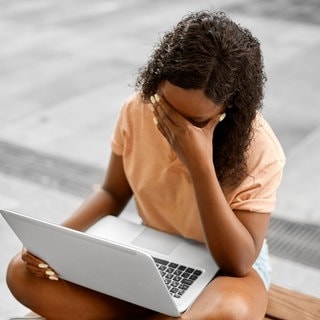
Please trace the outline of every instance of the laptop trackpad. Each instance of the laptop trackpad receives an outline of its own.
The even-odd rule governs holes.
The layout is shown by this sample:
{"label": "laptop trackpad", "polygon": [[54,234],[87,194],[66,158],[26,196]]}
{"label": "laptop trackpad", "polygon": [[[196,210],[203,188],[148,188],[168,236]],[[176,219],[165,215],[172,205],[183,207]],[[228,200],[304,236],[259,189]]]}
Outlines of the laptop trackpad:
{"label": "laptop trackpad", "polygon": [[177,246],[180,242],[179,238],[176,237],[171,235],[160,232],[154,231],[156,230],[145,229],[139,236],[132,241],[132,244],[138,247],[150,250],[164,254],[170,254]]}

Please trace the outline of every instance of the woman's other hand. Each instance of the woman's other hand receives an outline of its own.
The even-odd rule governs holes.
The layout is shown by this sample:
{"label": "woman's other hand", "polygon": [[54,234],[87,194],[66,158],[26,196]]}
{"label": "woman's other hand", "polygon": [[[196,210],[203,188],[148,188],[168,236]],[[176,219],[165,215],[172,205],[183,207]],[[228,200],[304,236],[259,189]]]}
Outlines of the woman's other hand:
{"label": "woman's other hand", "polygon": [[55,281],[59,280],[59,278],[55,271],[51,269],[49,265],[45,262],[36,257],[29,252],[28,252],[26,248],[23,248],[21,256],[22,260],[26,263],[26,268],[35,276],[39,278],[44,278]]}
{"label": "woman's other hand", "polygon": [[184,98],[177,101],[175,106],[171,105],[164,97],[157,94],[151,97],[152,106],[150,107],[154,114],[154,121],[162,135],[164,136],[180,159],[189,168],[196,163],[199,164],[206,159],[212,163],[212,141],[215,128],[225,117],[224,109],[220,106],[213,106],[213,102],[205,100],[206,104],[200,104],[204,99],[199,91],[200,98],[194,103],[196,107],[193,108],[189,107],[188,100]]}

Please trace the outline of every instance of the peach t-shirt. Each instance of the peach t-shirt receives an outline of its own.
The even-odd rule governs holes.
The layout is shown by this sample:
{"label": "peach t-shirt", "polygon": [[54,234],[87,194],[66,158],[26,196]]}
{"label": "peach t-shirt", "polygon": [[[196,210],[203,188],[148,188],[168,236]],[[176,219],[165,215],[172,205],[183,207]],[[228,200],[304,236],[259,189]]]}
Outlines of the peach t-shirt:
{"label": "peach t-shirt", "polygon": [[[187,170],[183,164],[177,157],[168,143],[155,126],[152,119],[153,115],[146,104],[142,100],[138,94],[133,94],[125,103],[120,113],[112,141],[112,151],[123,158],[124,169],[129,183],[133,191],[138,212],[146,225],[171,233],[175,233],[204,242],[204,238],[198,209],[192,184]],[[254,138],[248,151],[248,177],[237,187],[231,190],[224,190],[225,196],[232,209],[264,213],[269,213],[274,210],[276,198],[276,190],[280,182],[285,161],[285,157],[281,147],[272,130],[262,116],[258,114],[255,127]]]}

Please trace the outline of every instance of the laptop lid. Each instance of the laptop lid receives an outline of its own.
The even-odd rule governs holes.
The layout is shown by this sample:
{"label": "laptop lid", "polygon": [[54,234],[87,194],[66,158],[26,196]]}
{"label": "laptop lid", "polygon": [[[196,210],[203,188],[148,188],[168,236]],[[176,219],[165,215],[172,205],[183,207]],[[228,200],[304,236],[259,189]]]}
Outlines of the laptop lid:
{"label": "laptop lid", "polygon": [[[179,316],[193,301],[212,277],[208,272],[203,272],[208,278],[200,289],[195,286],[195,293],[186,295],[178,301],[171,296],[160,274],[150,253],[135,246],[114,241],[110,239],[105,239],[66,228],[6,210],[0,210],[1,213],[26,248],[32,253],[47,262],[63,279],[141,306],[172,316]],[[118,229],[118,235],[126,229]],[[119,220],[108,219],[113,222]],[[114,227],[114,223],[109,224]]]}

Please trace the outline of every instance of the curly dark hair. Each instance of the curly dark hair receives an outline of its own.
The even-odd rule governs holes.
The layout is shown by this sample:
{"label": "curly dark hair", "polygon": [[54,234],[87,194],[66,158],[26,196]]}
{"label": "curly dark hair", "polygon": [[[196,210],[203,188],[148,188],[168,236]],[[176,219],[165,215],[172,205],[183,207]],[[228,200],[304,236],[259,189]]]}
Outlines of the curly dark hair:
{"label": "curly dark hair", "polygon": [[206,96],[214,102],[225,105],[227,117],[221,122],[216,127],[213,140],[213,161],[220,184],[226,186],[237,185],[247,174],[246,155],[252,139],[253,124],[257,111],[261,109],[266,78],[264,71],[263,59],[259,41],[247,29],[240,26],[234,22],[223,12],[200,11],[187,15],[170,31],[166,33],[154,51],[145,67],[141,69],[136,82],[136,86],[145,101],[149,101],[150,96],[156,92],[158,87],[162,81],[167,80],[172,84],[185,89],[203,89]]}

